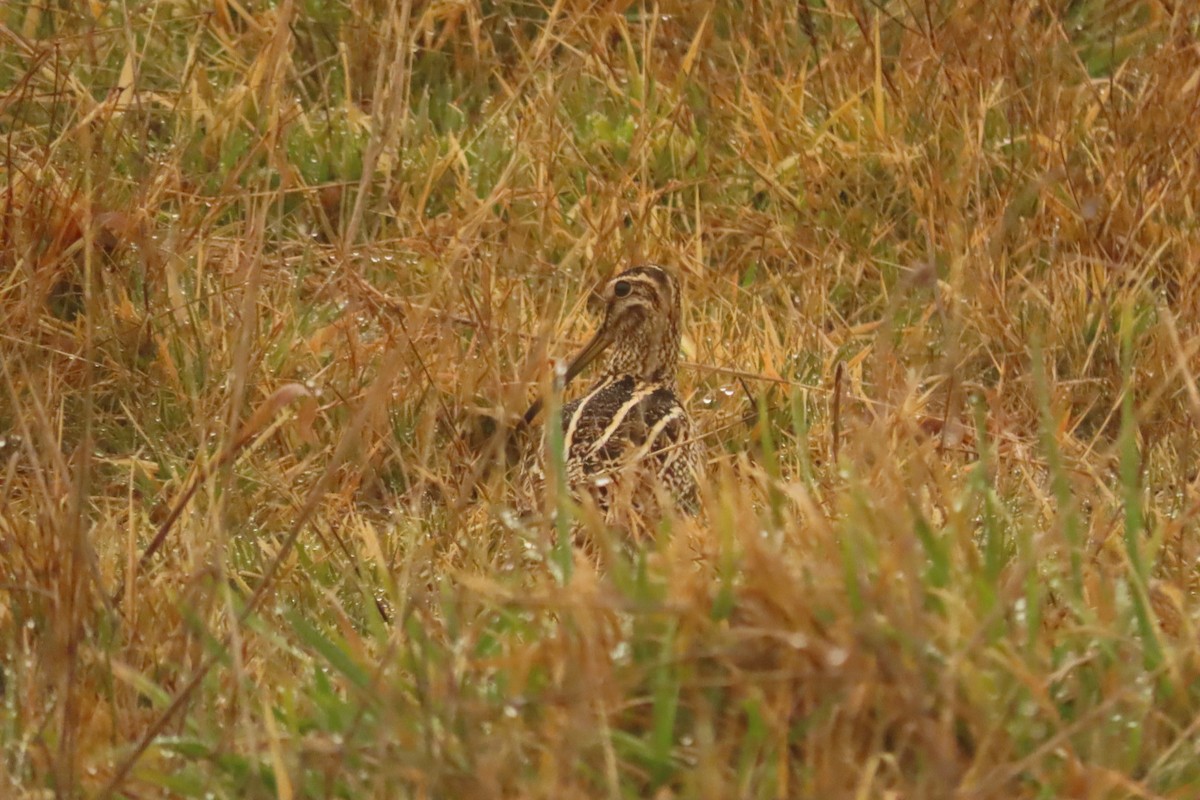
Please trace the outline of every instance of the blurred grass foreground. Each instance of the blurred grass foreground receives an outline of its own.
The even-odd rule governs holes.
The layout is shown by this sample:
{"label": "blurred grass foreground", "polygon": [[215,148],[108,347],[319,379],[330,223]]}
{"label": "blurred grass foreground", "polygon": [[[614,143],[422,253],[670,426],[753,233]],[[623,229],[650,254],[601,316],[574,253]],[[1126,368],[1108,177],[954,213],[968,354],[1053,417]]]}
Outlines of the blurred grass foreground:
{"label": "blurred grass foreground", "polygon": [[[0,8],[0,790],[4,798],[955,798],[1194,798],[1200,795],[1200,641],[1197,637],[1200,387],[1200,9],[1176,0],[866,0],[631,3],[578,0],[11,0]],[[569,354],[598,324],[590,290],[616,271],[640,261],[670,266],[686,291],[683,392],[707,451],[701,515],[663,520],[656,537],[636,548],[613,546],[602,569],[513,511],[536,435],[504,442],[504,430],[549,383],[549,361]],[[572,523],[613,539],[584,513]]]}

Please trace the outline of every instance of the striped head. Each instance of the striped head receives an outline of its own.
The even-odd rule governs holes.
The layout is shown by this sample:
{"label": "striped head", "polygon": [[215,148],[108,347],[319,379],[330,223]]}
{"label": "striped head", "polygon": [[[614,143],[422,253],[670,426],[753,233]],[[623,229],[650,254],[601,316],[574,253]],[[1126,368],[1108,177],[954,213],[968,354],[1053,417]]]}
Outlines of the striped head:
{"label": "striped head", "polygon": [[678,361],[681,333],[681,292],[677,280],[665,269],[651,264],[625,270],[608,282],[601,293],[605,306],[605,315],[600,327],[590,342],[577,354],[568,367],[566,377],[568,382],[603,353],[608,353],[603,370],[603,376],[630,375],[640,381],[674,384]]}

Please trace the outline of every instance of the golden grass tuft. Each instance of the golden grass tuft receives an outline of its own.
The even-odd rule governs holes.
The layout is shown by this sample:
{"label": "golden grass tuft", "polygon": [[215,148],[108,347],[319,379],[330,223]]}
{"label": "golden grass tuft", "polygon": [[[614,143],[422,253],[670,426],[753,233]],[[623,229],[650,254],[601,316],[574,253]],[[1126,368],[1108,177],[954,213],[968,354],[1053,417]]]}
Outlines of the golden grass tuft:
{"label": "golden grass tuft", "polygon": [[[1158,2],[677,3],[294,0],[51,3],[13,0],[0,16],[0,796],[116,798],[670,797],[1043,798],[1194,797],[1200,780],[1196,445],[1200,417],[1199,20],[1186,4]],[[547,362],[587,336],[589,289],[638,260],[676,268],[688,297],[683,388],[709,453],[701,517],[666,522],[658,539],[629,553],[614,545],[603,572],[510,513],[522,475],[506,461],[503,431],[547,380]]]}

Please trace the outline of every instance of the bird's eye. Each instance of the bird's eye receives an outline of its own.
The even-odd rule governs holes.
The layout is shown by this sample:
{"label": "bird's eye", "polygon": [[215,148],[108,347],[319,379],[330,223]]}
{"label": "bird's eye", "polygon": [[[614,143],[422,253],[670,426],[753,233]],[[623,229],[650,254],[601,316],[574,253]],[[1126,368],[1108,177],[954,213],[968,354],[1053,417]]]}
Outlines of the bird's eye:
{"label": "bird's eye", "polygon": [[621,298],[628,296],[631,292],[632,287],[630,283],[622,280],[615,283],[613,291],[616,297]]}

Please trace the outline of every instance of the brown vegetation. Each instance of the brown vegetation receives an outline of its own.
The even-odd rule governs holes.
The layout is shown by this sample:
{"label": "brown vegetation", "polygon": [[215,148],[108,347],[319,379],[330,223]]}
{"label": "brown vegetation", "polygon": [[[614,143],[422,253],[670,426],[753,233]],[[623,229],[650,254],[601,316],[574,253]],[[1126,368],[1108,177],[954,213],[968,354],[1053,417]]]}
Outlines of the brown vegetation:
{"label": "brown vegetation", "polygon": [[[530,797],[1192,798],[1200,781],[1200,645],[1196,637],[1196,431],[1200,416],[1200,151],[1200,15],[1178,2],[541,2],[350,0],[9,1],[0,19],[0,796],[113,798]],[[688,296],[682,389],[709,454],[701,517],[668,522],[657,541],[599,573],[509,513],[518,473],[499,464],[497,437],[547,381],[547,363],[587,337],[589,291],[612,272],[644,260],[673,267]]]}

